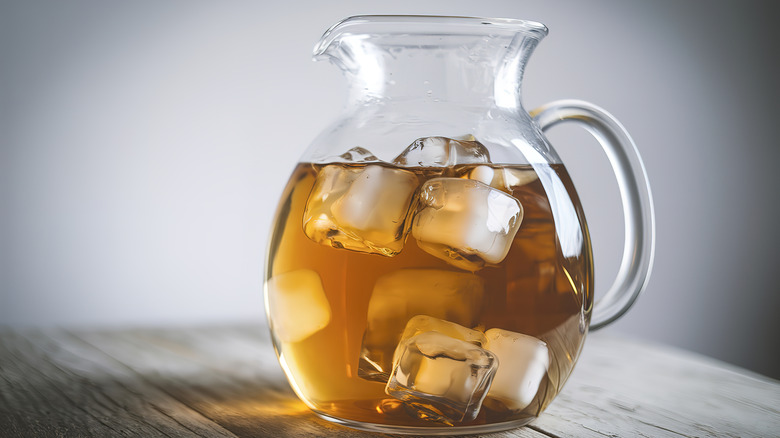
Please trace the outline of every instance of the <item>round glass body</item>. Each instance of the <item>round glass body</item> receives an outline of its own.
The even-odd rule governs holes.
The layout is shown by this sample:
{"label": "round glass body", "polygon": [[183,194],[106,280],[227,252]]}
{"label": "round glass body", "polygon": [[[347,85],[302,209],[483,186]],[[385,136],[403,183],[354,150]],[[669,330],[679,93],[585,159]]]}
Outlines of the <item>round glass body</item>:
{"label": "round glass body", "polygon": [[[542,24],[517,20],[491,20],[457,17],[352,17],[329,29],[315,49],[315,58],[330,60],[342,69],[350,85],[346,111],[310,145],[293,171],[278,206],[266,260],[265,287],[268,318],[280,363],[297,395],[319,416],[357,428],[394,433],[454,434],[488,432],[520,426],[536,418],[557,395],[573,369],[589,328],[593,306],[593,268],[590,239],[580,202],[566,169],[544,136],[540,125],[520,105],[520,85],[525,61],[547,30]],[[650,269],[640,273],[642,285]],[[639,289],[630,292],[629,306]]]}

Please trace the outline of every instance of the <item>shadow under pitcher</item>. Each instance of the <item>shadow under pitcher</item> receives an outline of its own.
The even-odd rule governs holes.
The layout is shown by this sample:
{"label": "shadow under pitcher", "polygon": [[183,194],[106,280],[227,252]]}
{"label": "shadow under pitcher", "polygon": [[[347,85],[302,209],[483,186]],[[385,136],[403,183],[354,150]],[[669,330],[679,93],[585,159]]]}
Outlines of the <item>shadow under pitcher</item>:
{"label": "shadow under pitcher", "polygon": [[[316,60],[329,60],[345,73],[349,93],[344,113],[312,142],[294,169],[276,210],[265,265],[265,303],[276,353],[294,391],[320,417],[358,429],[393,433],[454,435],[498,431],[525,425],[540,415],[561,390],[576,363],[588,330],[602,327],[624,314],[647,283],[654,251],[654,214],[646,172],[633,142],[620,123],[602,109],[582,101],[556,101],[528,113],[521,105],[521,80],[526,61],[547,30],[543,24],[521,20],[420,16],[357,16],[343,20],[327,30],[313,51]],[[600,141],[616,173],[625,215],[625,243],[621,267],[611,287],[594,303],[592,250],[582,207],[568,172],[542,131],[567,120],[583,125]]]}

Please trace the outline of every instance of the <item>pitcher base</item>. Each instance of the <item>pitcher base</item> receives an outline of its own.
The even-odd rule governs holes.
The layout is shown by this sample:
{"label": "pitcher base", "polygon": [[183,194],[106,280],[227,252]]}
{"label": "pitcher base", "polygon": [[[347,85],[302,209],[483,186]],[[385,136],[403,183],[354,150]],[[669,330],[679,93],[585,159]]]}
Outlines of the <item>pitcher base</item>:
{"label": "pitcher base", "polygon": [[536,418],[529,418],[518,420],[491,424],[487,424],[463,426],[436,426],[426,427],[393,425],[362,422],[343,419],[331,416],[315,410],[313,412],[321,418],[330,422],[355,429],[366,431],[391,434],[410,435],[449,436],[469,435],[500,432],[517,428],[527,425],[532,422]]}

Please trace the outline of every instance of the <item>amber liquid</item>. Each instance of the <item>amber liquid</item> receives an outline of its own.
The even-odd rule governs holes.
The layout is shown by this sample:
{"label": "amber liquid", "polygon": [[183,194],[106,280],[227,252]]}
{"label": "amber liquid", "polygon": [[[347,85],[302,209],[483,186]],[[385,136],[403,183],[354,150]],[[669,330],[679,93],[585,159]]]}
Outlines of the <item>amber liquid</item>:
{"label": "amber liquid", "polygon": [[[307,199],[322,164],[301,163],[294,171],[284,192],[277,212],[267,260],[266,281],[274,276],[301,269],[312,270],[319,274],[332,314],[327,326],[301,341],[284,342],[275,337],[274,342],[283,367],[294,389],[307,405],[320,414],[354,422],[421,427],[443,427],[439,423],[420,420],[397,400],[385,394],[385,384],[360,378],[358,372],[361,344],[367,324],[367,309],[374,285],[379,277],[403,268],[429,268],[453,271],[458,269],[419,249],[413,236],[407,236],[402,252],[393,257],[363,253],[332,247],[312,241],[303,233],[302,220]],[[592,307],[592,261],[589,237],[576,193],[563,164],[534,168],[540,178],[508,191],[524,206],[524,218],[505,259],[498,266],[487,266],[474,273],[484,279],[485,291],[474,329],[500,328],[540,338],[549,345],[550,365],[533,402],[521,411],[511,411],[487,397],[476,419],[462,426],[512,422],[519,425],[536,417],[558,393],[571,372],[585,337]],[[421,182],[441,174],[441,169],[413,169]],[[297,314],[270,314],[270,322],[296,318]],[[466,176],[474,167],[464,166],[450,170],[456,176]],[[555,200],[551,205],[547,192],[554,192]],[[514,166],[521,171],[532,170],[530,166]]]}

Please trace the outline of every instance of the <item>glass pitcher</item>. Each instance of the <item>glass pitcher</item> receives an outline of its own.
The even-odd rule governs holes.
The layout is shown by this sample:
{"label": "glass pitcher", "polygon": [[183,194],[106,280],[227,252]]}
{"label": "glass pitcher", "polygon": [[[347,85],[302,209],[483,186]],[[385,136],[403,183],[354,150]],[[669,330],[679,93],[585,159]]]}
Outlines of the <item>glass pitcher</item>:
{"label": "glass pitcher", "polygon": [[[648,181],[637,150],[624,128],[602,109],[581,101],[557,101],[529,113],[521,106],[521,77],[529,56],[548,30],[543,24],[521,20],[418,16],[357,16],[343,20],[327,30],[315,48],[314,57],[337,65],[349,81],[349,98],[343,114],[313,141],[292,173],[277,210],[265,262],[265,304],[276,353],[294,391],[320,417],[359,429],[393,433],[449,435],[498,431],[525,425],[538,416],[562,389],[580,353],[588,329],[602,327],[622,315],[645,286],[651,267],[654,244],[654,217]],[[625,214],[625,244],[621,268],[611,288],[594,304],[592,247],[581,205],[568,172],[542,131],[563,121],[577,122],[593,133],[607,153],[617,176]]]}

